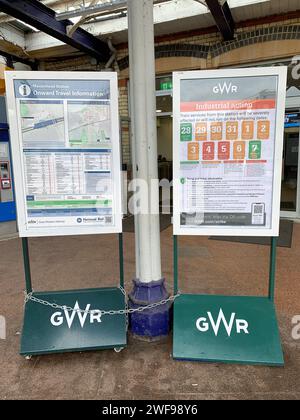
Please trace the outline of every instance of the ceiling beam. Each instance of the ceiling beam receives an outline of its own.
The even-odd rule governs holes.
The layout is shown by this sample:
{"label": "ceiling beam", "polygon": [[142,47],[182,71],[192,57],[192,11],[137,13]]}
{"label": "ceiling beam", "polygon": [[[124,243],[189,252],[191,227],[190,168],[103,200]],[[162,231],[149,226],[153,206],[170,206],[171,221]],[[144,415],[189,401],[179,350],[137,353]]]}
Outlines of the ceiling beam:
{"label": "ceiling beam", "polygon": [[73,33],[72,37],[68,36],[68,27],[72,27],[73,23],[68,20],[57,21],[55,17],[55,11],[36,0],[0,0],[0,11],[12,16],[59,40],[64,43],[69,45],[76,49],[96,58],[98,60],[102,62],[107,62],[111,54],[108,45],[104,42],[98,39],[83,29],[79,28]]}
{"label": "ceiling beam", "polygon": [[230,9],[226,0],[223,4],[218,0],[206,0],[207,7],[208,7],[224,40],[226,41],[234,39],[235,23]]}
{"label": "ceiling beam", "polygon": [[37,70],[38,68],[38,62],[35,60],[31,60],[17,56],[13,54],[6,52],[0,50],[0,56],[2,56],[7,60],[15,62],[19,62],[27,65],[31,67],[32,70]]}

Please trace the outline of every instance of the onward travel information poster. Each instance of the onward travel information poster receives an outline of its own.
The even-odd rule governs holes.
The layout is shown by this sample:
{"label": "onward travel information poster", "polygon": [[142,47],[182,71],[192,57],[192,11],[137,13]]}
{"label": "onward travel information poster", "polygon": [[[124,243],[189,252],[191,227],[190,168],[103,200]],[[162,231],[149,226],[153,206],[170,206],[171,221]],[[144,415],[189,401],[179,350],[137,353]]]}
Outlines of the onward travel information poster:
{"label": "onward travel information poster", "polygon": [[[32,73],[36,79],[17,77],[12,80],[14,97],[10,102],[12,111],[15,115],[17,136],[13,143],[13,150],[17,197],[24,197],[18,203],[19,232],[27,236],[45,233],[50,235],[84,233],[95,233],[120,231],[119,209],[120,203],[119,179],[120,169],[118,118],[118,111],[116,103],[117,91],[117,80],[111,74],[107,77],[103,76],[102,80],[81,78],[77,73],[75,80],[62,75],[60,79],[39,79],[39,73]],[[15,124],[10,113],[10,124]]]}
{"label": "onward travel information poster", "polygon": [[177,234],[257,235],[266,236],[277,235],[279,226],[280,182],[281,176],[284,114],[285,83],[285,69],[277,70],[268,69],[270,74],[263,74],[262,69],[229,71],[178,73],[174,74],[174,143],[175,205],[174,223]]}

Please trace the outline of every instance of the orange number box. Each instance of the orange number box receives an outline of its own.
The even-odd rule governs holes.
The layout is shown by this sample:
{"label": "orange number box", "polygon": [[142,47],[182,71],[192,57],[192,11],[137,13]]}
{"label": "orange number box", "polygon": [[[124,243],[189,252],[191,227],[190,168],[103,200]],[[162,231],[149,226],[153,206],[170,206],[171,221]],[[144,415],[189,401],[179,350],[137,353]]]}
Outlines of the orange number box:
{"label": "orange number box", "polygon": [[242,141],[240,142],[234,142],[233,147],[233,156],[234,160],[244,160],[246,155],[246,143]]}
{"label": "orange number box", "polygon": [[204,143],[203,144],[203,160],[214,160],[215,156],[215,143],[211,142],[206,142]]}
{"label": "orange number box", "polygon": [[198,141],[207,141],[207,123],[197,123],[196,125],[195,132],[196,132],[195,136],[195,140]]}
{"label": "orange number box", "polygon": [[188,146],[188,160],[195,161],[199,161],[200,150],[199,143],[189,143]]}
{"label": "orange number box", "polygon": [[230,121],[226,122],[226,139],[229,140],[236,140],[238,139],[239,127],[238,121]]}
{"label": "orange number box", "polygon": [[258,121],[258,127],[257,134],[257,138],[261,140],[268,140],[270,137],[270,121],[268,120],[264,121]]}
{"label": "orange number box", "polygon": [[221,122],[217,122],[215,123],[211,123],[210,127],[211,135],[211,140],[218,141],[223,139],[223,123]]}
{"label": "orange number box", "polygon": [[245,140],[252,140],[254,137],[254,121],[243,121],[242,124],[242,139]]}
{"label": "orange number box", "polygon": [[230,142],[219,142],[218,145],[218,159],[221,160],[229,160],[230,158]]}

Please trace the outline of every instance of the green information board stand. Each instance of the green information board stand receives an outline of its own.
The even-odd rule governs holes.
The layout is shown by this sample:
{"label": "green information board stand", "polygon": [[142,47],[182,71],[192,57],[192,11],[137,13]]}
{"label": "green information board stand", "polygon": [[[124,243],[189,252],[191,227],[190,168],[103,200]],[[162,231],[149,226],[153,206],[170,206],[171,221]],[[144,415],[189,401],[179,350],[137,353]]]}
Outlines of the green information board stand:
{"label": "green information board stand", "polygon": [[174,72],[173,80],[173,211],[175,294],[178,290],[178,236],[222,236],[265,237],[272,238],[270,261],[269,295],[265,297],[182,295],[174,303],[174,338],[173,355],[175,359],[250,364],[261,364],[273,366],[283,366],[284,362],[274,301],[277,238],[279,234],[282,161],[287,68],[258,68],[205,70],[186,72]]}
{"label": "green information board stand", "polygon": [[[122,190],[118,96],[118,76],[116,72],[41,72],[13,71],[6,73],[7,103],[10,127],[19,234],[22,239],[26,282],[26,293],[24,323],[21,341],[21,354],[27,356],[50,353],[114,348],[118,350],[126,345],[127,322],[124,283],[122,221]],[[32,286],[28,238],[91,235],[119,234],[120,282],[119,287],[101,289],[46,292],[34,292]]]}
{"label": "green information board stand", "polygon": [[[173,355],[174,359],[208,362],[217,362],[279,366],[283,366],[284,362],[274,302],[277,238],[272,238],[270,261],[269,292],[269,297],[241,297],[208,295],[193,295],[183,294],[175,301],[174,310]],[[174,235],[174,284],[175,294],[178,293],[178,238]]]}
{"label": "green information board stand", "polygon": [[127,346],[127,321],[125,313],[110,315],[101,313],[105,311],[125,311],[126,305],[124,292],[123,237],[120,232],[119,237],[120,281],[120,287],[80,290],[45,292],[33,292],[32,287],[28,241],[27,237],[22,239],[27,297],[24,312],[24,322],[21,340],[21,346],[20,355],[28,356],[55,353],[96,350],[113,348],[117,351]]}

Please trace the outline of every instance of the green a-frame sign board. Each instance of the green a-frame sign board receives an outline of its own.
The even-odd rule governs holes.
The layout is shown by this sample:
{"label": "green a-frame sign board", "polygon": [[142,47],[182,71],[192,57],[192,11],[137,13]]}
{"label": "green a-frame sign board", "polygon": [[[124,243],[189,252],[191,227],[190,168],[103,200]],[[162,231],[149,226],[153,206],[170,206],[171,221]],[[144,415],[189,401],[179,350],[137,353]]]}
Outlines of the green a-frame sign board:
{"label": "green a-frame sign board", "polygon": [[[182,294],[174,303],[173,358],[179,360],[188,360],[208,362],[217,362],[279,366],[284,366],[284,361],[274,301],[276,249],[277,238],[272,238],[270,265],[269,297],[198,295]],[[178,293],[178,238],[174,235],[174,253],[175,293]]]}
{"label": "green a-frame sign board", "polygon": [[[100,311],[125,311],[126,305],[124,293],[123,240],[122,234],[119,234],[120,282],[120,287],[47,292],[32,292],[32,286],[28,242],[27,238],[22,239],[27,295],[32,296],[33,300],[26,300],[25,305],[20,354],[24,356],[31,356],[54,353],[88,351],[114,348],[118,350],[127,346],[127,318],[125,313],[110,315],[101,315]],[[71,312],[61,307],[75,308]],[[48,304],[53,303],[53,307]],[[88,311],[86,313],[80,311]]]}
{"label": "green a-frame sign board", "polygon": [[284,361],[274,301],[277,236],[279,232],[281,180],[286,82],[287,73],[286,68],[254,68],[182,72],[174,73],[173,112],[174,223],[174,290],[178,293],[178,236],[255,236],[272,238],[270,262],[269,296],[263,297],[199,295],[183,294],[174,302],[173,359],[201,361],[283,366]]}

